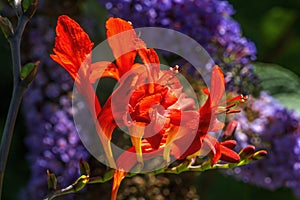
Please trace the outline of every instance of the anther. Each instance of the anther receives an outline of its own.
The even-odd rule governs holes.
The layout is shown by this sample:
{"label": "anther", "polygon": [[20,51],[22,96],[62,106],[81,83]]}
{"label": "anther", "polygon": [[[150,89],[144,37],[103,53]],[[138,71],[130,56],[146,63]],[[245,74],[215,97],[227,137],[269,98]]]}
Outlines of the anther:
{"label": "anther", "polygon": [[180,73],[182,71],[182,67],[178,66],[180,65],[175,65],[174,67],[170,67],[169,69],[176,74]]}

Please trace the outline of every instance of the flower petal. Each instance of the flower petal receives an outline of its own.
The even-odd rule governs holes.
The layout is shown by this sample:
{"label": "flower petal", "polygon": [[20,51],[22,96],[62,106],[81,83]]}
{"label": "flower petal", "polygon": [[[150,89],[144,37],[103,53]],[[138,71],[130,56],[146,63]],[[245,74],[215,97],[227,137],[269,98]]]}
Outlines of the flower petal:
{"label": "flower petal", "polygon": [[[116,162],[118,168],[122,168],[125,171],[129,171],[137,164],[138,164],[137,158],[136,151],[135,147],[130,147],[130,148],[123,152],[118,158]],[[165,141],[162,141],[159,148],[157,150],[152,148],[150,143],[146,140],[143,140],[142,143],[142,150],[143,160],[146,161],[153,158],[157,157],[161,157],[163,154],[163,147],[165,143]]]}
{"label": "flower petal", "polygon": [[117,193],[122,180],[126,177],[127,172],[126,172],[122,170],[116,170],[114,174],[113,182],[112,191],[111,200],[116,200],[117,198]]}
{"label": "flower petal", "polygon": [[97,62],[92,64],[90,68],[91,73],[90,74],[89,78],[91,83],[95,83],[99,78],[109,77],[114,79],[119,80],[119,73],[117,68],[113,63],[106,61],[100,61],[102,62]]}
{"label": "flower petal", "polygon": [[58,20],[56,28],[56,32],[57,36],[55,40],[54,54],[50,54],[51,58],[66,69],[74,80],[75,80],[79,69],[85,60],[92,50],[93,44],[90,40],[88,35],[82,29],[79,24],[67,16],[63,15],[58,18]]}
{"label": "flower petal", "polygon": [[111,98],[109,98],[104,105],[101,111],[98,116],[98,120],[102,133],[105,134],[109,141],[110,140],[111,140],[112,135],[113,131],[116,127],[117,126],[114,118],[111,103]]}
{"label": "flower petal", "polygon": [[211,82],[210,95],[212,103],[212,107],[218,106],[224,94],[225,90],[225,79],[222,71],[219,66],[218,67],[217,65],[213,67],[212,72]]}
{"label": "flower petal", "polygon": [[139,40],[138,43],[138,48],[139,46],[138,52],[139,56],[140,56],[143,62],[149,69],[148,69],[150,77],[154,80],[152,80],[148,81],[151,82],[151,81],[155,82],[157,81],[159,77],[160,67],[160,61],[158,56],[155,50],[151,48],[149,49],[148,50],[145,44],[142,40]]}
{"label": "flower petal", "polygon": [[[182,135],[185,135],[179,139],[174,141],[171,148],[171,153],[175,158],[180,160],[185,158],[199,151],[202,146],[202,141],[198,135],[195,136],[187,134],[190,132],[185,132],[187,133]],[[188,147],[187,145],[188,143]]]}
{"label": "flower petal", "polygon": [[151,119],[151,123],[146,126],[145,131],[144,137],[149,143],[153,149],[158,149],[160,145],[161,141],[166,130],[169,126],[169,122],[168,118],[165,117],[159,114],[160,113],[156,110],[153,110],[150,115]]}
{"label": "flower petal", "polygon": [[116,61],[119,71],[121,77],[124,73],[125,73],[131,69],[135,59],[137,51],[136,50],[136,45],[137,37],[135,32],[131,24],[128,22],[119,18],[109,18],[106,23],[107,32],[105,33],[107,34],[108,42],[112,50],[113,54],[116,59]]}

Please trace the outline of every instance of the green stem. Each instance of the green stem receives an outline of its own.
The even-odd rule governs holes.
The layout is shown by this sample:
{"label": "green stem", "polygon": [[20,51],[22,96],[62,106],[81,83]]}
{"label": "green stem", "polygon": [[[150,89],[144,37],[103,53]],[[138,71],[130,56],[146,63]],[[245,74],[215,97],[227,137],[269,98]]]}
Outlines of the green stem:
{"label": "green stem", "polygon": [[[247,164],[254,160],[250,156],[249,158],[243,159],[240,162],[236,163],[232,163],[216,164],[213,166],[211,166],[211,160],[208,160],[197,166],[193,166],[193,160],[189,159],[184,160],[182,163],[175,167],[169,168],[164,168],[151,172],[155,175],[163,173],[170,174],[179,174],[181,173],[190,171],[191,172],[200,172],[200,173],[208,170],[217,169],[228,169]],[[85,175],[82,175],[76,182],[69,186],[65,188],[58,190],[54,191],[53,193],[48,195],[44,200],[52,200],[56,198],[57,197],[62,196],[66,194],[73,193],[77,192],[82,189],[88,184],[104,183],[112,179],[113,179],[114,170],[112,169],[108,171],[102,176],[92,177],[88,177],[87,180]],[[137,175],[137,173],[128,173],[126,177],[131,177]]]}
{"label": "green stem", "polygon": [[23,82],[20,78],[21,62],[20,49],[20,45],[23,32],[26,25],[29,20],[27,16],[21,15],[19,19],[18,24],[16,28],[15,34],[9,39],[11,50],[13,69],[13,76],[14,82],[12,97],[9,108],[8,112],[1,141],[0,150],[0,198],[1,200],[3,185],[4,175],[8,157],[10,147],[13,136],[14,129],[17,116],[22,99],[24,93],[27,87],[26,83]]}
{"label": "green stem", "polygon": [[81,190],[88,184],[92,184],[103,183],[108,181],[112,179],[113,177],[114,170],[109,170],[103,175],[105,176],[98,176],[89,178],[88,176],[84,176],[84,175],[78,178],[76,182],[71,185],[59,190],[54,191],[45,198],[42,200],[52,200],[56,198],[57,197],[62,196],[68,194],[75,193]]}

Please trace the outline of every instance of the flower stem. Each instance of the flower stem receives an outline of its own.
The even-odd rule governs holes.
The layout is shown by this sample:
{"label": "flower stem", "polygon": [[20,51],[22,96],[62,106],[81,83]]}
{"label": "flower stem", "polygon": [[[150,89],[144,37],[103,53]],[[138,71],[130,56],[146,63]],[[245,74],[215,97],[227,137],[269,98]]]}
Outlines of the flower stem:
{"label": "flower stem", "polygon": [[22,97],[25,91],[23,87],[16,86],[13,90],[12,98],[11,101],[8,113],[1,142],[0,151],[0,200],[1,198],[3,184],[4,174],[8,156],[11,142],[12,140],[15,123],[17,116],[18,111],[21,103]]}
{"label": "flower stem", "polygon": [[1,141],[0,150],[0,198],[1,200],[3,184],[5,170],[9,152],[10,147],[13,136],[14,129],[17,116],[22,99],[24,93],[29,83],[21,80],[20,77],[21,64],[20,47],[21,40],[24,29],[29,19],[26,15],[21,15],[18,22],[14,35],[9,38],[8,39],[10,43],[12,59],[13,71],[13,90],[12,97],[9,108],[8,112]]}

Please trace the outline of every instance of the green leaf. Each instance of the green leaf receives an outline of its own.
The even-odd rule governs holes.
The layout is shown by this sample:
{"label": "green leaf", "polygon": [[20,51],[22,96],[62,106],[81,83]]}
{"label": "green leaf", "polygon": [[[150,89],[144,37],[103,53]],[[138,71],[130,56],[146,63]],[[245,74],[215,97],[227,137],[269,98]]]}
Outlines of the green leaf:
{"label": "green leaf", "polygon": [[32,4],[33,0],[23,0],[22,3],[22,7],[24,12],[28,9],[31,4]]}
{"label": "green leaf", "polygon": [[26,65],[22,67],[20,74],[20,76],[22,80],[26,78],[32,71],[35,67],[35,64],[33,63],[27,63]]}
{"label": "green leaf", "polygon": [[33,16],[37,8],[38,4],[38,0],[22,0],[22,9],[26,16],[27,15],[30,19]]}
{"label": "green leaf", "polygon": [[13,35],[14,33],[12,24],[8,18],[4,17],[3,18],[0,14],[0,27],[2,31],[6,38],[7,39]]}
{"label": "green leaf", "polygon": [[280,66],[274,64],[260,63],[254,63],[255,71],[259,78],[261,82],[262,91],[263,90],[267,91],[289,109],[293,109],[300,113],[300,78],[296,74],[289,70]]}
{"label": "green leaf", "polygon": [[38,71],[38,66],[39,68],[40,61],[36,61],[35,63],[28,63],[24,66],[22,68],[20,73],[20,77],[23,83],[23,85],[27,87],[33,80],[35,78]]}

